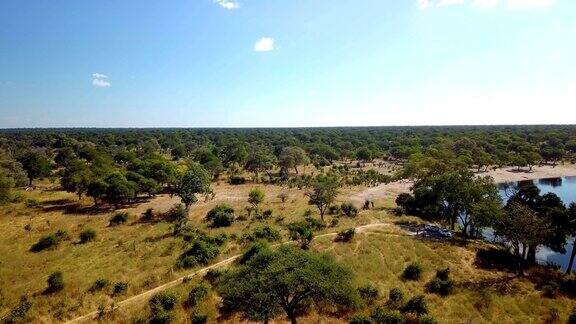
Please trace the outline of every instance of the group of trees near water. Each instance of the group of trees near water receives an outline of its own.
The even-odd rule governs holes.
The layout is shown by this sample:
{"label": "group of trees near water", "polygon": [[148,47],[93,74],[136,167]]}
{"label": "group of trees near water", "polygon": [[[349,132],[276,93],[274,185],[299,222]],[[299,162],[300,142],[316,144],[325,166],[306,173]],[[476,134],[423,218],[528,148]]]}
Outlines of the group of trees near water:
{"label": "group of trees near water", "polygon": [[[576,235],[576,203],[567,207],[555,193],[541,194],[540,190],[531,182],[521,183],[513,189],[504,205],[492,178],[475,175],[457,155],[431,153],[422,155],[415,155],[410,158],[402,172],[403,176],[415,180],[411,193],[405,193],[398,196],[396,202],[406,213],[419,216],[427,220],[441,222],[449,225],[454,230],[458,224],[464,237],[478,237],[483,229],[489,227],[493,229],[496,236],[505,238],[518,262],[518,270],[521,275],[527,265],[536,263],[536,249],[540,244],[560,253],[566,253],[567,240]],[[574,248],[567,272],[571,272],[576,254]]]}

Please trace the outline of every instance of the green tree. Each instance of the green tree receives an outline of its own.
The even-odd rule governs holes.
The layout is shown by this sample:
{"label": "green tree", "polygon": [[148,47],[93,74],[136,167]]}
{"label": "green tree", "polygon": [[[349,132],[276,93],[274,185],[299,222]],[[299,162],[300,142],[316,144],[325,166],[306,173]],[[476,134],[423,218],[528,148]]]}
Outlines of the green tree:
{"label": "green tree", "polygon": [[254,173],[257,179],[259,172],[266,172],[270,178],[270,170],[273,169],[276,163],[276,159],[274,155],[262,149],[259,149],[254,151],[249,154],[245,166],[246,170]]}
{"label": "green tree", "polygon": [[307,165],[310,161],[306,153],[302,148],[298,147],[290,146],[292,147],[285,147],[282,151],[279,157],[279,165],[285,170],[291,169],[293,168],[298,175],[298,166],[303,165]]}
{"label": "green tree", "polygon": [[[571,203],[568,212],[569,217],[568,218],[568,222],[567,226],[568,232],[572,237],[576,237],[576,203]],[[574,239],[571,254],[569,263],[566,272],[569,275],[572,271],[573,266],[576,255],[576,239]]]}
{"label": "green tree", "polygon": [[276,250],[261,250],[247,262],[225,274],[221,279],[217,288],[222,300],[224,309],[230,312],[237,312],[243,314],[247,319],[266,322],[277,317],[284,311],[292,323],[297,323],[297,318],[308,306],[327,304],[343,307],[353,307],[358,305],[359,298],[357,290],[352,286],[353,274],[346,268],[337,263],[330,257],[291,247],[283,246]]}
{"label": "green tree", "polygon": [[83,194],[87,192],[90,183],[91,183],[93,176],[89,166],[83,160],[75,159],[68,162],[62,174],[61,181],[61,185],[63,189],[69,192],[73,192],[77,194],[79,199],[81,199]]}
{"label": "green tree", "polygon": [[28,151],[18,158],[18,160],[22,165],[27,174],[29,181],[29,186],[32,186],[33,179],[41,178],[49,175],[51,171],[51,162],[45,155],[38,151]]}
{"label": "green tree", "polygon": [[338,194],[338,190],[340,187],[340,183],[337,178],[333,176],[319,175],[314,180],[312,184],[312,190],[306,194],[309,198],[308,203],[317,207],[319,211],[321,220],[324,221],[324,216],[329,207],[333,204]]}
{"label": "green tree", "polygon": [[210,186],[212,177],[210,175],[202,166],[193,163],[181,179],[177,189],[177,194],[181,199],[187,210],[194,203],[198,201],[197,195],[202,194],[206,195],[212,193]]}

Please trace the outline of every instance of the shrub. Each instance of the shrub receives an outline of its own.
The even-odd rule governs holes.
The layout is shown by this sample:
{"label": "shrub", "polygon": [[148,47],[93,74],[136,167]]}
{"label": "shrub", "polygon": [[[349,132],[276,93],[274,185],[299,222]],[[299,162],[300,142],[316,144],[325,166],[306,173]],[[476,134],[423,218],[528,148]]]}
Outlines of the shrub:
{"label": "shrub", "polygon": [[379,296],[379,292],[377,288],[373,285],[371,284],[367,284],[357,289],[361,298],[367,302],[367,304],[371,304],[375,302],[378,298]]}
{"label": "shrub", "polygon": [[240,264],[244,264],[250,260],[253,257],[262,251],[267,250],[268,246],[265,241],[258,241],[254,243],[253,243],[239,259],[238,261]]}
{"label": "shrub", "polygon": [[348,228],[350,229],[343,230],[338,233],[336,239],[336,241],[343,242],[349,242],[354,238],[355,234],[355,229],[353,228]]}
{"label": "shrub", "polygon": [[192,324],[203,324],[207,323],[208,317],[207,315],[203,314],[195,314],[192,316],[191,323]]}
{"label": "shrub", "polygon": [[430,315],[425,315],[420,318],[418,322],[420,324],[436,324],[438,323],[436,319]]}
{"label": "shrub", "polygon": [[80,239],[80,243],[84,244],[85,243],[92,241],[96,238],[96,234],[95,230],[91,229],[86,229],[82,231],[79,236]]}
{"label": "shrub", "polygon": [[149,304],[152,314],[157,314],[162,312],[166,312],[170,311],[174,309],[178,301],[177,296],[172,293],[168,292],[158,292],[149,300]]}
{"label": "shrub", "polygon": [[349,202],[344,202],[346,203],[342,203],[340,208],[341,208],[343,214],[348,217],[356,217],[358,213],[358,208],[353,205],[353,204]]}
{"label": "shrub", "polygon": [[215,228],[222,227],[226,227],[232,225],[235,218],[234,213],[234,209],[230,206],[226,204],[219,204],[213,208],[208,212],[206,216],[206,220],[211,222],[210,226]]}
{"label": "shrub", "polygon": [[404,295],[403,291],[399,288],[394,288],[390,290],[389,295],[389,303],[391,307],[395,308],[399,308],[404,300]]}
{"label": "shrub", "polygon": [[430,292],[440,294],[438,295],[445,296],[450,295],[453,291],[454,283],[449,277],[449,268],[444,268],[446,269],[441,269],[437,270],[435,278],[429,283],[427,288]]}
{"label": "shrub", "polygon": [[314,237],[314,233],[313,228],[308,222],[296,222],[288,225],[289,234],[291,240],[298,241],[300,244],[301,248],[306,249],[308,248],[310,244]]}
{"label": "shrub", "polygon": [[423,295],[419,295],[414,297],[413,297],[406,303],[402,309],[403,312],[409,313],[413,313],[419,316],[421,316],[425,314],[427,314],[428,310],[427,304],[424,296]]}
{"label": "shrub", "polygon": [[356,314],[358,315],[355,315],[350,319],[349,324],[373,324],[374,322],[370,316],[360,314]]}
{"label": "shrub", "polygon": [[39,252],[46,249],[52,248],[57,246],[59,242],[59,239],[54,235],[49,235],[47,236],[41,237],[39,241],[32,245],[31,249],[29,249],[33,252]]}
{"label": "shrub", "polygon": [[69,239],[69,237],[68,233],[64,230],[58,230],[55,234],[56,238],[60,241],[67,240]]}
{"label": "shrub", "polygon": [[273,242],[281,240],[281,235],[279,231],[269,226],[265,226],[263,227],[259,227],[253,230],[253,232],[249,234],[245,234],[243,237],[243,241],[253,242],[259,240],[265,240],[269,242]]}
{"label": "shrub", "polygon": [[141,216],[141,221],[146,222],[150,222],[154,219],[155,215],[153,210],[152,208],[148,208]]}
{"label": "shrub", "polygon": [[265,193],[260,189],[258,188],[254,188],[249,192],[248,201],[251,204],[255,207],[262,203],[263,202],[265,197]]}
{"label": "shrub", "polygon": [[169,312],[163,311],[161,311],[155,314],[152,314],[152,316],[150,319],[150,324],[168,324],[172,322],[172,314]]}
{"label": "shrub", "polygon": [[191,307],[195,307],[196,305],[207,297],[209,292],[209,287],[204,284],[199,285],[192,288],[188,295],[187,304]]}
{"label": "shrub", "polygon": [[47,280],[47,284],[48,286],[46,290],[47,293],[53,293],[62,290],[64,287],[64,282],[62,272],[58,271],[49,275],[49,276]]}
{"label": "shrub", "polygon": [[242,176],[236,175],[234,175],[229,178],[229,183],[232,185],[241,185],[246,183],[246,178]]}
{"label": "shrub", "polygon": [[114,226],[126,223],[128,221],[129,215],[127,212],[118,212],[113,215],[110,220],[110,225]]}
{"label": "shrub", "polygon": [[421,266],[417,263],[411,263],[404,269],[402,277],[407,280],[419,280],[421,275],[422,270]]}
{"label": "shrub", "polygon": [[105,288],[110,284],[109,280],[100,278],[101,279],[98,279],[94,282],[89,290],[90,292],[94,292],[103,290]]}
{"label": "shrub", "polygon": [[394,324],[401,324],[405,322],[404,316],[398,311],[393,310],[389,310],[381,306],[379,306],[372,312],[371,317],[375,323]]}
{"label": "shrub", "polygon": [[428,289],[430,292],[438,294],[442,296],[446,296],[450,295],[453,291],[453,285],[454,287],[453,281],[449,279],[445,280],[441,280],[440,278],[436,277],[428,284]]}
{"label": "shrub", "polygon": [[268,219],[268,218],[272,217],[273,213],[273,210],[271,209],[265,209],[263,213],[263,217],[264,219]]}
{"label": "shrub", "polygon": [[436,272],[436,277],[441,280],[448,280],[449,278],[450,270],[449,268],[445,268],[443,269],[438,269]]}
{"label": "shrub", "polygon": [[113,295],[120,295],[126,292],[126,291],[128,287],[128,283],[124,282],[116,282],[113,287]]}
{"label": "shrub", "polygon": [[196,266],[197,264],[201,264],[205,265],[217,256],[220,252],[218,248],[215,244],[201,240],[195,240],[192,244],[190,248],[181,255],[177,264],[179,266],[183,268],[190,268]]}

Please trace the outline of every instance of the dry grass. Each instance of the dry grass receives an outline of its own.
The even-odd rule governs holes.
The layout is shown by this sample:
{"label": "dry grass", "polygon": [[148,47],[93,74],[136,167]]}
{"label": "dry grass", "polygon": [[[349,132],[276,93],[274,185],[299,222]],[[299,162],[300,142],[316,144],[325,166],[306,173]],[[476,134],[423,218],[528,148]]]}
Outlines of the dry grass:
{"label": "dry grass", "polygon": [[[194,271],[177,271],[171,268],[186,246],[182,240],[171,236],[171,226],[165,223],[145,224],[137,222],[138,215],[148,208],[163,212],[179,200],[165,195],[126,209],[132,216],[126,225],[110,227],[108,223],[111,213],[87,214],[71,211],[62,205],[77,204],[75,195],[53,190],[37,190],[23,193],[26,197],[38,201],[39,207],[26,207],[25,202],[0,208],[0,282],[0,318],[16,304],[21,295],[33,296],[33,307],[29,314],[35,323],[54,323],[88,313],[103,305],[109,310],[114,303]],[[351,244],[334,243],[331,237],[318,238],[313,242],[312,249],[330,253],[355,271],[359,284],[374,283],[385,297],[392,287],[402,288],[408,295],[425,293],[424,284],[433,277],[436,269],[448,266],[458,286],[456,294],[445,298],[427,294],[431,312],[441,323],[540,323],[548,320],[551,308],[557,309],[563,321],[572,307],[572,301],[566,298],[544,299],[529,281],[513,278],[505,273],[484,271],[473,266],[475,244],[465,247],[416,240],[391,224],[397,219],[388,211],[395,206],[391,198],[375,200],[376,210],[364,211],[355,219],[342,218],[336,227],[324,229],[322,233],[335,232],[341,229],[376,222],[386,222],[392,225],[380,229],[374,228],[358,233]],[[207,211],[218,203],[229,203],[240,213],[244,213],[248,193],[255,185],[230,186],[224,182],[214,186],[216,197],[213,201],[197,203],[189,214],[192,226],[213,233],[226,233],[239,235],[265,223],[282,230],[284,224],[301,219],[304,211],[314,207],[307,205],[303,191],[272,186],[258,185],[267,193],[262,209],[274,209],[273,217],[265,221],[242,221],[223,229],[209,229],[203,219]],[[218,318],[218,297],[213,293],[195,309],[178,307],[174,313],[176,322],[184,322],[195,313],[207,314],[211,322],[239,322],[238,318],[226,319]],[[146,320],[149,311],[146,302],[140,302],[106,315],[105,321],[126,323],[138,318]],[[33,253],[28,250],[40,237],[55,232],[60,229],[66,230],[71,238],[53,250]],[[122,281],[129,283],[128,291],[122,296],[112,297],[106,292],[91,293],[87,290],[97,278],[104,278],[113,282]],[[66,287],[63,291],[52,295],[43,295],[48,274],[57,270],[63,272]],[[405,266],[412,261],[417,261],[424,266],[424,278],[418,282],[405,282],[399,277]],[[96,241],[85,244],[77,244],[79,232],[86,228],[94,228],[97,233]],[[232,240],[222,251],[219,260],[240,253],[244,246]],[[201,278],[197,278],[171,289],[183,300],[188,292]],[[332,318],[311,314],[301,322],[343,322],[346,318]],[[364,188],[348,188],[342,190],[339,201],[345,201]],[[281,191],[289,194],[288,200],[283,204],[277,196]],[[81,206],[89,206],[91,201],[81,201]],[[24,229],[27,224],[31,224],[31,232]]]}

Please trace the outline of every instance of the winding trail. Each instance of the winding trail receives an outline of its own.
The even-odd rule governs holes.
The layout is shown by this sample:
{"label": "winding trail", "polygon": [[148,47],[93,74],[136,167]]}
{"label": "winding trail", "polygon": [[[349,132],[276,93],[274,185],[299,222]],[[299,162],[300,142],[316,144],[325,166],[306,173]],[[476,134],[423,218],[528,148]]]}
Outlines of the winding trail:
{"label": "winding trail", "polygon": [[[116,304],[115,310],[127,305],[134,303],[147,298],[161,291],[178,285],[189,279],[205,273],[212,269],[213,269],[227,265],[239,258],[243,254],[238,254],[221,261],[169,282],[126,299]],[[378,222],[355,227],[357,233],[363,232],[372,228],[390,226],[394,224]],[[95,311],[73,319],[67,322],[68,324],[79,323],[93,319],[98,315],[98,311]],[[337,235],[337,232],[333,232],[315,236],[314,239]],[[279,243],[272,246],[277,246],[291,244],[295,241],[286,241],[288,242]]]}

